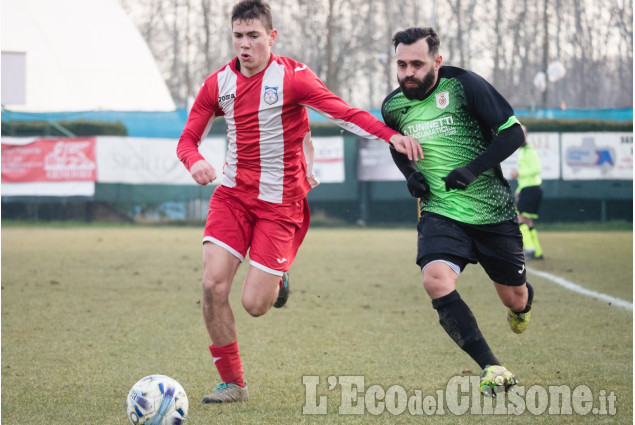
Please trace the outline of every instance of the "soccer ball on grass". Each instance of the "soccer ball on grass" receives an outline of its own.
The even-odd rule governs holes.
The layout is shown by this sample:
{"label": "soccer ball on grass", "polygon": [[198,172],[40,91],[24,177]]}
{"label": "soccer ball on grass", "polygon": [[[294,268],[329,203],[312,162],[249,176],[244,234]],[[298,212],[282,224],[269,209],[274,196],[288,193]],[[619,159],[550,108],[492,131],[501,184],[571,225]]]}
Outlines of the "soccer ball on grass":
{"label": "soccer ball on grass", "polygon": [[127,411],[127,416],[132,424],[165,425],[179,425],[186,419],[188,410],[188,400],[185,392],[182,386],[175,380],[167,376],[161,375],[151,375],[143,378],[133,385],[128,395],[126,403]]}

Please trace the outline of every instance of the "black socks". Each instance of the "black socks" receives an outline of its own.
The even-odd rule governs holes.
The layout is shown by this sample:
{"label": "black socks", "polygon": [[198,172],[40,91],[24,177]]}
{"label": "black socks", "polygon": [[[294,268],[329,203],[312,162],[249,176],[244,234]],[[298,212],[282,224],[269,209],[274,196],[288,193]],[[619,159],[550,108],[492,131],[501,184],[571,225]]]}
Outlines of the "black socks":
{"label": "black socks", "polygon": [[[478,327],[475,317],[467,305],[461,298],[456,290],[447,295],[433,300],[432,303],[433,308],[437,310],[440,324],[457,345],[467,353],[482,369],[489,365],[500,365],[500,363],[493,354]],[[533,297],[533,288],[530,291],[530,301]],[[532,306],[528,301],[528,309]],[[529,283],[526,287],[530,288]]]}
{"label": "black socks", "polygon": [[518,313],[528,313],[531,309],[532,302],[533,300],[534,292],[533,288],[527,280],[526,285],[528,292],[528,300],[525,309]]}

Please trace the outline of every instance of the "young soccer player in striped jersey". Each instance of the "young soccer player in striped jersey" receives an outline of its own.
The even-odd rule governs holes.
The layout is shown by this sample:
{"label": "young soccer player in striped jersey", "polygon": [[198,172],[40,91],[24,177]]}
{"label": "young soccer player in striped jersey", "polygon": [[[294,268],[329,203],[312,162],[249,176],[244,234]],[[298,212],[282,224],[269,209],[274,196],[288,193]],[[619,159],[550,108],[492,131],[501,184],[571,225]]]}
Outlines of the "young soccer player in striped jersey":
{"label": "young soccer player in striped jersey", "polygon": [[209,348],[222,381],[211,394],[203,398],[205,404],[248,400],[248,394],[238,347],[236,325],[228,297],[236,271],[249,252],[250,265],[242,289],[242,304],[249,314],[256,317],[264,314],[272,307],[282,307],[286,302],[289,292],[287,272],[308,229],[310,216],[306,196],[315,181],[308,172],[304,147],[310,142],[309,123],[306,108],[311,108],[345,129],[362,137],[384,140],[412,160],[422,157],[421,148],[414,138],[402,135],[386,126],[367,112],[351,107],[327,89],[307,65],[288,58],[274,55],[271,50],[278,36],[273,24],[270,6],[261,0],[245,0],[235,5],[231,17],[233,44],[236,57],[206,79],[195,100],[177,148],[177,154],[196,182],[204,186],[217,178],[217,171],[199,154],[198,145],[208,132],[215,117],[223,116],[227,125],[228,150],[221,183],[212,195],[203,241],[203,282],[202,313],[212,344]]}

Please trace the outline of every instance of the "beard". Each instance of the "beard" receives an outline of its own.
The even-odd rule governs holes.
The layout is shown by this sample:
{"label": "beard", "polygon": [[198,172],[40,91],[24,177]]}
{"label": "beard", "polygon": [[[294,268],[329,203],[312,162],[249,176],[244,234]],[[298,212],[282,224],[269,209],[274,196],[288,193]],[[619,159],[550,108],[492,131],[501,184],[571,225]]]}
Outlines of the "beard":
{"label": "beard", "polygon": [[[435,83],[435,70],[431,69],[424,77],[422,80],[420,80],[414,77],[409,77],[402,79],[398,78],[398,82],[403,93],[406,98],[410,100],[423,100],[426,96]],[[414,87],[406,87],[405,84],[407,82],[413,82],[417,85]]]}

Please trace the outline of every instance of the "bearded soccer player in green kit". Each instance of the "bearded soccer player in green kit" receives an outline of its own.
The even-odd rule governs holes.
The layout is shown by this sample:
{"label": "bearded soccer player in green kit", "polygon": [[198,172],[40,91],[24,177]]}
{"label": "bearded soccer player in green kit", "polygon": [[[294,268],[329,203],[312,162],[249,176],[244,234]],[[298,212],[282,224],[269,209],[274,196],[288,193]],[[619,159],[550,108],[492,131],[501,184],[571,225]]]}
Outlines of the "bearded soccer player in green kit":
{"label": "bearded soccer player in green kit", "polygon": [[421,267],[424,287],[438,313],[441,326],[450,336],[482,369],[480,388],[483,393],[495,396],[497,391],[509,389],[518,382],[515,376],[503,366],[493,353],[480,330],[473,314],[456,289],[459,276],[468,263],[480,263],[491,280],[503,304],[508,308],[507,319],[513,332],[524,333],[529,321],[533,290],[526,278],[522,238],[517,219],[513,194],[500,169],[500,163],[520,147],[524,139],[520,124],[508,102],[484,79],[472,72],[455,67],[443,66],[439,50],[439,37],[432,28],[411,28],[396,33],[392,40],[396,55],[399,87],[384,100],[381,113],[387,125],[418,140],[425,156],[416,162],[391,149],[394,161],[406,178],[410,193],[420,199],[421,217],[418,224],[417,264]]}

